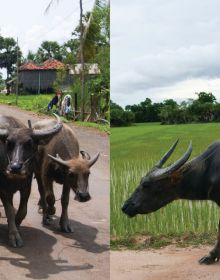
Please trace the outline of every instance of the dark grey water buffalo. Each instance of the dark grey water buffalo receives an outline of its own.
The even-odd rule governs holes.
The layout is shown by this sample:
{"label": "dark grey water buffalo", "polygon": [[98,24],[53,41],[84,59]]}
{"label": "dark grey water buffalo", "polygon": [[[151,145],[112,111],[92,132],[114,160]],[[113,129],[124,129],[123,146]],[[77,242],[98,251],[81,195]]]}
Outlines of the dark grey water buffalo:
{"label": "dark grey water buffalo", "polygon": [[[10,116],[0,116],[0,197],[4,206],[8,222],[9,240],[10,245],[14,247],[20,247],[24,244],[19,233],[18,228],[25,217],[27,212],[27,204],[30,193],[33,170],[34,158],[36,154],[38,145],[44,145],[61,129],[62,125],[60,121],[56,122],[53,128],[44,130],[35,130],[28,128],[18,120]],[[16,191],[20,191],[20,204],[16,215],[13,205],[13,195]]]}
{"label": "dark grey water buffalo", "polygon": [[[96,154],[92,160],[87,152],[79,150],[79,143],[74,133],[67,125],[63,125],[62,130],[51,140],[49,145],[39,147],[38,152],[38,158],[35,173],[38,184],[40,195],[41,193],[41,205],[43,209],[43,224],[49,224],[50,220],[49,216],[55,214],[55,197],[53,191],[53,181],[63,185],[61,201],[62,209],[60,224],[61,230],[67,232],[72,232],[68,217],[68,209],[70,189],[74,190],[76,200],[80,202],[85,202],[91,199],[88,188],[88,184],[90,169],[97,160],[100,154]],[[39,122],[34,125],[35,128],[43,128],[50,127],[52,123],[47,121]]]}
{"label": "dark grey water buffalo", "polygon": [[[138,214],[147,214],[155,211],[173,201],[178,199],[199,200],[210,200],[216,202],[220,207],[220,141],[213,144],[203,153],[189,162],[186,163],[192,151],[192,145],[190,144],[186,153],[180,159],[170,166],[165,168],[162,167],[163,165],[173,152],[177,144],[178,140],[163,157],[147,175],[142,178],[138,187],[122,207],[122,211],[130,217],[134,217]],[[200,264],[211,264],[220,259],[220,222],[219,227],[217,242],[213,250],[206,256],[199,260]]]}

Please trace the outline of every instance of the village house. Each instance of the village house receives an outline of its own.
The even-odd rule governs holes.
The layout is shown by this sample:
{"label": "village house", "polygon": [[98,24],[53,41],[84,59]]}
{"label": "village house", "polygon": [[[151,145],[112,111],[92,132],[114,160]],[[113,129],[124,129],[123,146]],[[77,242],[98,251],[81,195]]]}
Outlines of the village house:
{"label": "village house", "polygon": [[[81,64],[70,65],[66,65],[55,59],[51,58],[40,64],[35,64],[32,62],[28,62],[19,67],[19,87],[21,92],[33,93],[49,93],[53,92],[54,83],[56,79],[58,70],[65,70],[66,72],[65,78],[62,84],[62,88],[66,88],[72,84],[74,79],[74,75],[79,75],[81,71]],[[87,73],[92,76],[96,75],[100,73],[100,71],[97,64],[85,64],[85,68]]]}
{"label": "village house", "polygon": [[19,67],[19,88],[20,88],[22,92],[35,93],[49,93],[53,91],[53,86],[57,76],[57,72],[62,69],[66,69],[67,73],[66,72],[66,77],[64,83],[67,84],[71,84],[71,83],[73,76],[70,75],[68,70],[63,63],[55,59],[50,58],[43,63],[41,64],[35,64],[32,62],[28,62]]}

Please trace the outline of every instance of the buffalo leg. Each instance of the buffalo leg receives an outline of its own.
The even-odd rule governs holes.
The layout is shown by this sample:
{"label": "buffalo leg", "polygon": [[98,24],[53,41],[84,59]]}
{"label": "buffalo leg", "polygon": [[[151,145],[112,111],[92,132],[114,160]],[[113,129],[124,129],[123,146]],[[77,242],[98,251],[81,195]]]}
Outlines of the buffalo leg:
{"label": "buffalo leg", "polygon": [[[46,225],[50,225],[52,221],[52,220],[50,217],[50,215],[54,215],[56,210],[54,205],[55,203],[55,197],[53,191],[53,183],[51,180],[47,180],[47,178],[41,182],[41,181],[38,182],[42,183],[41,187],[39,190],[41,189],[42,190],[42,194],[43,200],[40,202],[43,202],[43,224]],[[45,202],[45,205],[44,204]],[[44,208],[45,207],[45,210]]]}
{"label": "buffalo leg", "polygon": [[220,222],[219,220],[218,230],[217,241],[215,246],[212,251],[211,250],[208,256],[205,256],[199,260],[199,263],[202,264],[211,264],[215,262],[219,261],[220,257]]}
{"label": "buffalo leg", "polygon": [[7,216],[9,235],[9,245],[13,247],[21,247],[23,246],[23,242],[21,237],[16,226],[15,221],[15,210],[13,206],[13,201],[12,203],[13,195],[11,194],[6,196],[4,195],[1,196],[2,202],[4,206],[6,215]]}
{"label": "buffalo leg", "polygon": [[60,226],[62,231],[67,232],[73,232],[73,230],[70,225],[68,217],[68,208],[69,200],[70,190],[70,186],[65,184],[64,183],[63,188],[61,200],[62,210],[60,221]]}
{"label": "buffalo leg", "polygon": [[50,215],[54,215],[56,211],[56,209],[54,205],[55,205],[55,198],[53,190],[53,182],[50,180],[45,180],[44,185],[46,189],[46,196],[47,210],[47,214]]}
{"label": "buffalo leg", "polygon": [[42,181],[41,176],[35,173],[36,178],[38,186],[38,190],[40,195],[40,198],[38,203],[39,207],[39,212],[41,208],[42,209],[44,210],[42,211],[46,211],[46,199],[44,186]]}
{"label": "buffalo leg", "polygon": [[19,227],[21,223],[26,216],[27,212],[27,205],[30,194],[31,188],[31,183],[28,187],[24,188],[20,191],[20,203],[19,208],[16,215],[15,220],[16,226]]}

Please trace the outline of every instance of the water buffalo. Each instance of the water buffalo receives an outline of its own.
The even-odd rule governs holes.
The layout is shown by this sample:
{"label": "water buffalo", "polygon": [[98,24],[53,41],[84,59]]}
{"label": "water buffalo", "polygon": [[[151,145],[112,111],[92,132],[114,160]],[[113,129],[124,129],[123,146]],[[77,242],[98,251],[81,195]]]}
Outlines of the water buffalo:
{"label": "water buffalo", "polygon": [[[197,200],[210,200],[216,202],[220,207],[220,192],[219,188],[220,184],[220,141],[214,143],[203,153],[189,162],[186,163],[192,151],[192,145],[190,144],[186,153],[178,160],[169,167],[163,168],[162,166],[171,155],[178,142],[177,140],[170,149],[147,175],[142,178],[138,187],[122,207],[122,211],[130,217],[134,217],[138,214],[147,214],[155,211],[173,201],[178,199]],[[211,264],[220,259],[220,222],[219,227],[217,242],[213,250],[206,256],[199,260],[199,264]]]}
{"label": "water buffalo", "polygon": [[[90,172],[90,168],[97,160],[99,156],[98,152],[92,160],[87,152],[79,150],[79,143],[74,133],[68,126],[64,124],[62,130],[51,140],[49,145],[39,147],[38,151],[38,155],[35,173],[38,184],[39,191],[41,195],[41,204],[43,211],[43,224],[50,224],[50,215],[55,214],[55,197],[53,191],[53,181],[63,185],[61,201],[62,209],[60,224],[61,230],[65,232],[73,232],[68,217],[68,209],[70,189],[74,190],[76,200],[80,202],[85,202],[91,199],[88,188],[88,181]],[[52,123],[47,121],[43,121],[35,124],[34,127],[39,129],[50,127]]]}
{"label": "water buffalo", "polygon": [[[36,154],[38,145],[44,145],[62,128],[62,124],[59,120],[55,123],[54,127],[50,129],[36,130],[27,127],[17,119],[11,116],[0,116],[0,197],[2,201],[8,221],[9,239],[9,244],[14,247],[22,247],[23,242],[18,229],[27,212],[27,204],[30,193],[34,164],[34,158]],[[13,194],[18,191],[20,192],[20,205],[16,214],[13,205]]]}

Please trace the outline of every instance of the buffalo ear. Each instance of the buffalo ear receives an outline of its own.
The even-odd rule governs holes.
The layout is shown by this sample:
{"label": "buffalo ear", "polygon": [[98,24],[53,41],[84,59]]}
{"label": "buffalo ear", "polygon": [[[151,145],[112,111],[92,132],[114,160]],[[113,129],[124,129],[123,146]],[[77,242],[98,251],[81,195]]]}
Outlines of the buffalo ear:
{"label": "buffalo ear", "polygon": [[90,160],[91,158],[91,157],[88,152],[84,151],[85,150],[80,150],[80,154],[81,154],[83,159],[85,159]]}

